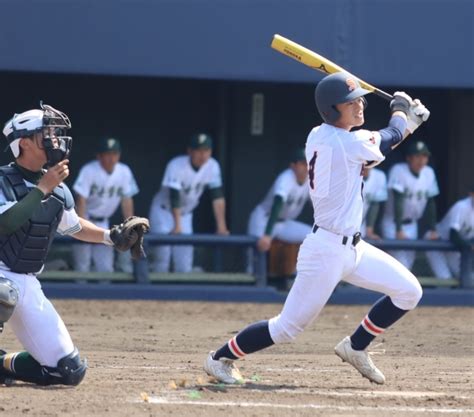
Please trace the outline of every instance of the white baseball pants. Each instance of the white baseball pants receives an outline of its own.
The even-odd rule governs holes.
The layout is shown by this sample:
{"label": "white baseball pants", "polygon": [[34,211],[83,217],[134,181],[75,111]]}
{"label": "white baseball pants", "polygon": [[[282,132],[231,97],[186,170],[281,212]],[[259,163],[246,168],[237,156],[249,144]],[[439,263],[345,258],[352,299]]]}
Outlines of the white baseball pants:
{"label": "white baseball pants", "polygon": [[[172,259],[174,272],[191,272],[193,264],[193,246],[185,245],[176,245],[172,246],[164,245],[159,245],[154,247],[153,251],[155,259],[153,265],[154,272],[168,272],[170,269],[170,260]],[[150,211],[150,229],[152,233],[170,234],[174,227],[174,219],[171,212],[162,208],[159,204],[154,204]],[[193,218],[192,213],[182,214],[181,219],[182,234],[193,234]]]}
{"label": "white baseball pants", "polygon": [[297,264],[297,277],[289,293],[281,313],[270,320],[269,325],[270,335],[275,343],[290,342],[310,324],[316,319],[337,285],[341,280],[363,288],[383,293],[389,296],[394,304],[400,309],[407,310],[413,309],[418,303],[422,295],[422,289],[416,277],[399,262],[388,254],[361,240],[357,246],[352,246],[352,238],[348,239],[347,245],[342,245],[342,236],[320,229],[307,236],[300,248]]}
{"label": "white baseball pants", "polygon": [[[290,243],[301,243],[310,232],[311,234],[311,226],[301,222],[293,220],[285,220],[276,222],[272,232],[272,237],[276,238],[282,241]],[[261,237],[265,234],[265,230],[269,217],[261,207],[257,206],[252,212],[249,219],[248,230],[248,234],[257,237]]]}
{"label": "white baseball pants", "polygon": [[18,303],[14,310],[13,314],[6,325],[10,327],[23,347],[43,366],[56,367],[59,360],[72,353],[74,349],[74,345],[64,323],[52,304],[45,296],[38,280],[34,275],[20,274],[2,270],[0,273],[6,278],[14,282],[19,290],[19,296]]}
{"label": "white baseball pants", "polygon": [[[114,251],[113,247],[102,244],[79,243],[73,245],[73,250],[74,270],[82,272],[91,272],[92,264],[94,265],[93,270],[97,272],[114,272]],[[96,225],[105,229],[109,229],[109,224],[108,220],[98,222],[89,220]]]}
{"label": "white baseball pants", "polygon": [[[397,259],[400,262],[408,269],[411,269],[415,260],[416,252],[412,250],[396,250],[392,251],[389,251],[390,255]],[[382,229],[383,237],[387,239],[396,239],[396,226],[394,221],[384,219],[382,222]],[[417,222],[413,222],[409,224],[402,225],[402,230],[405,234],[409,240],[414,240],[418,239],[418,227]]]}

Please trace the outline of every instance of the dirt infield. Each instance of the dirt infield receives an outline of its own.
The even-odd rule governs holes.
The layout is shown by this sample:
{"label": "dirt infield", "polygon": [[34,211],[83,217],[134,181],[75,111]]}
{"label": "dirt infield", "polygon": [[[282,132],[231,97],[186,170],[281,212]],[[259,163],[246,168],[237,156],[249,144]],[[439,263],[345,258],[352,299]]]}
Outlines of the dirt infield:
{"label": "dirt infield", "polygon": [[[0,416],[121,416],[184,416],[369,416],[474,416],[473,382],[474,308],[419,308],[410,314],[378,340],[372,348],[375,352],[374,360],[388,378],[385,386],[374,386],[333,354],[333,346],[354,328],[367,311],[367,307],[353,306],[327,306],[319,319],[294,344],[276,346],[241,361],[240,367],[248,382],[242,386],[230,387],[210,383],[201,366],[206,353],[219,345],[248,323],[275,315],[280,309],[281,305],[172,302],[74,301],[54,301],[82,354],[88,358],[90,368],[83,383],[78,388],[56,387],[39,388],[17,382],[13,387],[0,387]],[[0,346],[10,350],[20,348],[8,328],[0,338]]]}

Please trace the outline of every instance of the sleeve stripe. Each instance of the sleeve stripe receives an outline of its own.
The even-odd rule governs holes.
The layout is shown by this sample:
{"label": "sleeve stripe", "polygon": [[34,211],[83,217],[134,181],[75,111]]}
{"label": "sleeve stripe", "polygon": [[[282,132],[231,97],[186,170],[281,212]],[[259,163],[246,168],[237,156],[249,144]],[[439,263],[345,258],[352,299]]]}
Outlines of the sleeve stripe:
{"label": "sleeve stripe", "polygon": [[66,230],[60,232],[59,230],[57,231],[61,233],[59,234],[66,235],[70,235],[74,234],[78,232],[82,229],[82,227],[80,223],[77,223],[77,224],[70,228]]}

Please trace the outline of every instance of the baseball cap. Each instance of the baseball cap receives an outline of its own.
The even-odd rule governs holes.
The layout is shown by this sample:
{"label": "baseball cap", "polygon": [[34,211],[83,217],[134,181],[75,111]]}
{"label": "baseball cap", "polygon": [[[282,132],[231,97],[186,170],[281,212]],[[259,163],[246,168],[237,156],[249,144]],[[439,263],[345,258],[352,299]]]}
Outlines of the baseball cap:
{"label": "baseball cap", "polygon": [[429,156],[431,155],[431,153],[426,144],[422,141],[413,141],[415,142],[410,142],[410,143],[407,150],[407,156],[413,155],[422,154]]}
{"label": "baseball cap", "polygon": [[302,161],[306,162],[306,157],[304,148],[298,148],[293,150],[291,155],[290,162],[294,163]]}
{"label": "baseball cap", "polygon": [[208,148],[212,149],[212,139],[209,134],[204,133],[200,133],[192,136],[190,141],[189,143],[189,147],[196,150],[199,149]]}
{"label": "baseball cap", "polygon": [[97,149],[97,153],[110,152],[121,152],[121,147],[120,143],[117,139],[113,138],[103,138],[98,142]]}

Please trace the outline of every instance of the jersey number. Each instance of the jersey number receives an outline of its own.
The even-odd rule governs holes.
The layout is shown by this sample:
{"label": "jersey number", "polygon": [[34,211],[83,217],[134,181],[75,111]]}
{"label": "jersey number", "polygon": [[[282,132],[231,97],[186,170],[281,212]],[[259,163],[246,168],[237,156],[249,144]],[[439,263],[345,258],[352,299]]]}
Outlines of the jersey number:
{"label": "jersey number", "polygon": [[317,156],[317,151],[315,151],[309,163],[309,174],[310,188],[314,190],[314,172],[315,164]]}

